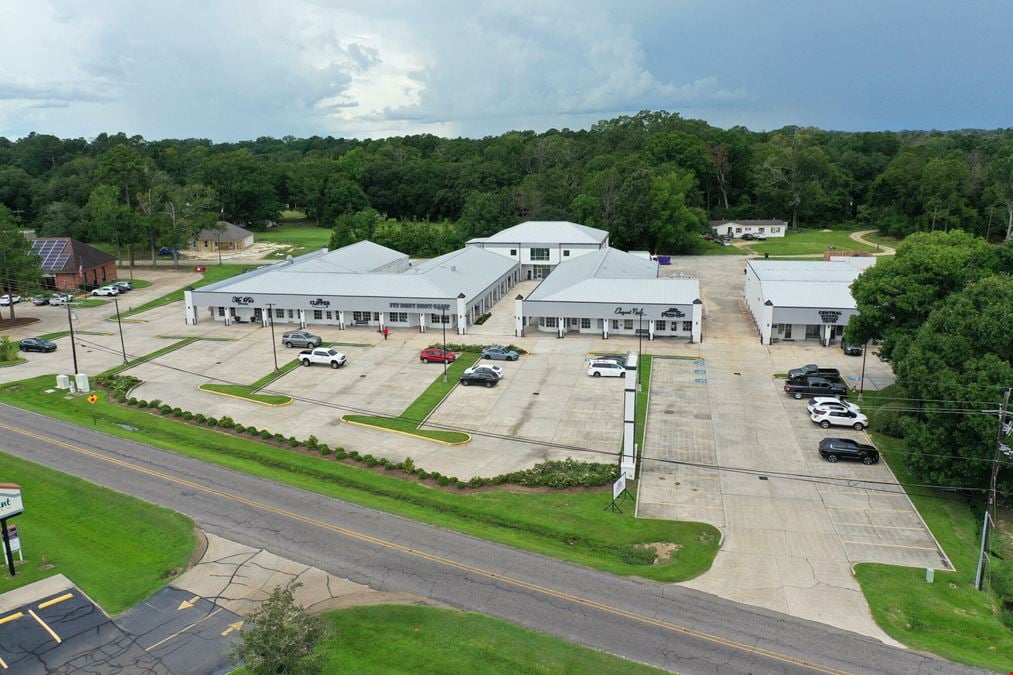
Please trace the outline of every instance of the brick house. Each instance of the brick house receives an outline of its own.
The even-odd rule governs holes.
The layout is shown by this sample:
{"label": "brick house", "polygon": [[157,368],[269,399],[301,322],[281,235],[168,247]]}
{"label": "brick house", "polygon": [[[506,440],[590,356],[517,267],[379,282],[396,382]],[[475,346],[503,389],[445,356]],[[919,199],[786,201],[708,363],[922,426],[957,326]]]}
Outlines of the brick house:
{"label": "brick house", "polygon": [[113,256],[82,242],[66,237],[36,238],[32,243],[32,252],[39,256],[45,285],[58,290],[73,290],[83,286],[101,286],[117,278],[116,260]]}

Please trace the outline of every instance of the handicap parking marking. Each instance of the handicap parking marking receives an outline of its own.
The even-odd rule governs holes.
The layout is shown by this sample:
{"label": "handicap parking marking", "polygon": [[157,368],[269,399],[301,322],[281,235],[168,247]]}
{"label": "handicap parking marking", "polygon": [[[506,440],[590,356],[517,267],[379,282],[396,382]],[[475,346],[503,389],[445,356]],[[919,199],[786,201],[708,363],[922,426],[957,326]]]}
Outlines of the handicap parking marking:
{"label": "handicap parking marking", "polygon": [[707,379],[705,378],[695,378],[695,383],[700,384],[705,384],[707,383]]}

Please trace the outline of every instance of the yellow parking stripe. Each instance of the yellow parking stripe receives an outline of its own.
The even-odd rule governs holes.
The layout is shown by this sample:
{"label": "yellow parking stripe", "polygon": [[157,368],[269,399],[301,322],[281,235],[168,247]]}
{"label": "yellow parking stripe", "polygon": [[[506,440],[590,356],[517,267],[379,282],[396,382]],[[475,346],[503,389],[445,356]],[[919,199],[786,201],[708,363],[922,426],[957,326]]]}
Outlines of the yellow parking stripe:
{"label": "yellow parking stripe", "polygon": [[818,672],[831,674],[843,672],[825,666],[750,644],[740,642],[641,614],[622,608],[585,598],[513,577],[507,576],[409,547],[404,545],[338,526],[266,504],[260,500],[249,498],[115,458],[46,436],[0,422],[0,427],[16,434],[41,441],[116,466],[241,504],[265,512],[374,545],[392,550],[470,574],[581,606],[597,610],[633,621],[747,653]]}
{"label": "yellow parking stripe", "polygon": [[0,659],[0,668],[1,666],[4,670],[8,669],[8,666],[6,662],[1,658]]}
{"label": "yellow parking stripe", "polygon": [[66,593],[66,594],[50,600],[38,605],[38,609],[43,609],[67,600],[73,597],[73,593]]}
{"label": "yellow parking stripe", "polygon": [[62,640],[50,626],[39,617],[35,614],[33,610],[28,610],[29,615],[33,617],[39,624],[44,630],[46,630],[57,643],[62,643]]}
{"label": "yellow parking stripe", "polygon": [[22,612],[17,612],[17,613],[9,615],[0,619],[0,625],[4,624],[9,622],[20,618],[24,616]]}

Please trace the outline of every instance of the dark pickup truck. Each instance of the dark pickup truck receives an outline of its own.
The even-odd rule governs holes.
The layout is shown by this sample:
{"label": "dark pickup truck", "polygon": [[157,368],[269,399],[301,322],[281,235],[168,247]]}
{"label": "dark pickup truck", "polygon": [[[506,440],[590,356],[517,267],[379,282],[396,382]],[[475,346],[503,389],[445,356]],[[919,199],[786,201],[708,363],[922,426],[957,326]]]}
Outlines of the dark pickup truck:
{"label": "dark pickup truck", "polygon": [[815,364],[808,364],[801,367],[789,370],[788,373],[789,379],[797,379],[803,376],[818,376],[823,377],[827,376],[840,377],[840,371],[835,368],[823,368],[819,367]]}
{"label": "dark pickup truck", "polygon": [[788,380],[784,386],[784,391],[797,400],[807,396],[836,395],[846,395],[849,391],[847,384],[839,378],[828,378],[811,376],[803,380]]}

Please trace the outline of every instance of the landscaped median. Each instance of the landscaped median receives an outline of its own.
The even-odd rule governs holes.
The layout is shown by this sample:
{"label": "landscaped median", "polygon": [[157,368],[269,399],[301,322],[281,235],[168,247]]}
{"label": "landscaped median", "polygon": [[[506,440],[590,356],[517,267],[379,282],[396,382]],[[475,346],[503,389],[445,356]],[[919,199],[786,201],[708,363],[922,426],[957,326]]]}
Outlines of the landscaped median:
{"label": "landscaped median", "polygon": [[[82,396],[67,397],[64,392],[53,391],[51,375],[0,386],[0,401],[110,434],[148,444],[185,456],[328,496],[374,508],[486,539],[622,575],[634,575],[666,582],[680,581],[694,577],[709,569],[721,540],[717,529],[707,524],[634,518],[631,512],[619,514],[604,510],[612,498],[607,487],[561,491],[547,488],[517,490],[505,486],[468,490],[468,484],[433,474],[413,472],[408,460],[399,464],[375,460],[365,462],[373,470],[346,463],[353,455],[340,449],[310,450],[307,443],[294,442],[289,449],[241,436],[236,429],[228,433],[182,421],[173,409],[169,414],[119,405],[106,393],[92,406]],[[579,461],[565,471],[581,477],[586,470]],[[554,485],[578,485],[563,475]]]}
{"label": "landscaped median", "polygon": [[272,406],[282,406],[290,404],[293,400],[290,396],[279,394],[264,394],[259,391],[300,365],[299,359],[294,359],[250,385],[244,385],[209,383],[198,385],[199,390],[234,398],[246,400],[263,405]]}
{"label": "landscaped median", "polygon": [[450,445],[459,445],[467,443],[471,440],[471,436],[463,432],[424,428],[420,426],[449,394],[458,383],[463,371],[478,362],[478,358],[474,352],[464,352],[452,363],[447,367],[446,382],[442,371],[423,393],[396,418],[380,416],[354,415],[345,415],[341,418],[343,422],[390,431]]}

